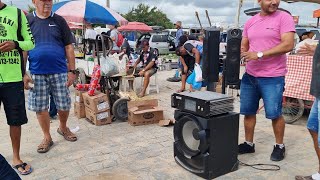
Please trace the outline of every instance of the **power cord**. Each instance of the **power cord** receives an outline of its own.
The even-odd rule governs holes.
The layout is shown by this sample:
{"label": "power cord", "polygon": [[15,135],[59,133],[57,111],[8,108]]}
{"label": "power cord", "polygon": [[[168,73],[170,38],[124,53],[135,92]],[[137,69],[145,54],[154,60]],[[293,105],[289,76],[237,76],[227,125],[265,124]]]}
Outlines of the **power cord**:
{"label": "power cord", "polygon": [[[260,164],[262,163],[254,164],[248,164],[244,163],[239,160],[238,160],[240,165],[245,166],[247,166],[258,170],[267,171],[277,171],[281,169],[280,166],[273,164]],[[267,168],[268,167],[270,168]]]}

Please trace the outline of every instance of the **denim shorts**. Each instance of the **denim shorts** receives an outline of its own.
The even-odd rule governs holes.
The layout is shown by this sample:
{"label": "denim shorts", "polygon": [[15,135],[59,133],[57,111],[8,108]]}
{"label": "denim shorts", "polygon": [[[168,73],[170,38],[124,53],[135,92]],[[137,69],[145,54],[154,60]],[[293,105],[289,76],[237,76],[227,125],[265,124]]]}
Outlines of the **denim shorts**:
{"label": "denim shorts", "polygon": [[259,77],[257,78],[245,73],[242,78],[241,82],[240,91],[240,113],[243,115],[255,115],[259,107],[259,102],[262,97],[266,114],[266,118],[274,120],[282,115],[282,101],[285,82],[284,76],[278,77]]}
{"label": "denim shorts", "polygon": [[[315,132],[319,134],[320,112],[320,102],[318,98],[316,98],[311,109],[307,124],[307,128],[310,130]],[[320,145],[320,136],[318,136],[318,141]]]}
{"label": "denim shorts", "polygon": [[57,108],[57,110],[65,111],[69,111],[71,107],[71,101],[70,92],[67,86],[66,87],[67,77],[67,73],[62,73],[60,74],[38,75],[31,74],[34,84],[34,88],[29,91],[28,102],[28,108],[29,110],[37,112],[48,111],[49,105],[49,96],[51,92]]}

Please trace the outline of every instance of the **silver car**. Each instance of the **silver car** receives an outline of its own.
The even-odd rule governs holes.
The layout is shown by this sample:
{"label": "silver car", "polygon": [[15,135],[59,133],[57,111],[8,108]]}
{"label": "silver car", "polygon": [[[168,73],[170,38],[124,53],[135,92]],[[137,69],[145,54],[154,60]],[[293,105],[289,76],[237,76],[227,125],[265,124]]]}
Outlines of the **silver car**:
{"label": "silver car", "polygon": [[[158,53],[159,54],[166,54],[173,53],[175,49],[173,43],[174,45],[174,39],[169,37],[169,35],[165,33],[156,33],[152,34],[146,33],[148,34],[142,34],[138,39],[136,43],[136,50],[138,50],[141,42],[142,41],[146,39],[150,42],[149,43],[150,47],[154,48]],[[172,46],[173,44],[173,48]]]}

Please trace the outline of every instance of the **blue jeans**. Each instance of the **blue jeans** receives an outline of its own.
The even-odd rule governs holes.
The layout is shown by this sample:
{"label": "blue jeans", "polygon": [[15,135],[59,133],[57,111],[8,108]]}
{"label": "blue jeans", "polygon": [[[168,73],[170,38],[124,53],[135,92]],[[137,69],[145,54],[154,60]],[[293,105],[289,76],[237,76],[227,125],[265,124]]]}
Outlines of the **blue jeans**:
{"label": "blue jeans", "polygon": [[[319,134],[320,112],[320,102],[318,98],[316,98],[311,109],[307,124],[307,128],[310,130],[315,132]],[[318,142],[320,146],[320,138],[318,135]]]}
{"label": "blue jeans", "polygon": [[0,179],[3,180],[21,180],[21,179],[17,173],[15,171],[8,163],[4,157],[0,154]]}
{"label": "blue jeans", "polygon": [[50,100],[49,113],[50,117],[53,117],[57,115],[57,110],[56,105],[53,98],[52,93],[50,93]]}
{"label": "blue jeans", "polygon": [[257,78],[245,73],[242,78],[241,82],[240,91],[240,113],[243,115],[255,115],[259,107],[259,102],[261,98],[263,99],[265,111],[266,111],[266,118],[274,120],[282,115],[282,100],[284,88],[285,81],[284,77],[275,77]]}

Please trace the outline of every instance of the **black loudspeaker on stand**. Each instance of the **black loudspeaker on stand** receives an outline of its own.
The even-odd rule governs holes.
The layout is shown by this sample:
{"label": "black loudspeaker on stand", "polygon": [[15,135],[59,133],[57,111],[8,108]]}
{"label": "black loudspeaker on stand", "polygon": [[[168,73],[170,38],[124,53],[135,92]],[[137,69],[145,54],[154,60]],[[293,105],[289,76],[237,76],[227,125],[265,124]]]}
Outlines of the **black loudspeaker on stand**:
{"label": "black loudspeaker on stand", "polygon": [[210,27],[205,29],[204,34],[203,50],[202,65],[202,75],[204,79],[208,82],[208,90],[212,91],[210,83],[211,84],[213,84],[213,82],[218,82],[219,78],[219,66],[220,62],[219,57],[219,53],[220,33],[220,29],[212,27]]}
{"label": "black loudspeaker on stand", "polygon": [[225,93],[225,86],[230,85],[239,85],[240,83],[239,75],[240,73],[240,65],[241,57],[240,59],[241,49],[242,31],[239,29],[231,29],[227,31],[227,43],[226,54],[227,54],[226,58],[224,62],[223,75],[224,78],[222,88],[223,93]]}
{"label": "black loudspeaker on stand", "polygon": [[238,143],[239,121],[239,114],[231,112],[223,115],[207,117],[202,117],[186,112],[179,110],[175,110],[175,120],[176,120],[174,128],[174,158],[177,163],[187,170],[197,175],[206,179],[211,179],[228,173],[238,169],[238,161],[237,157],[238,153]]}

